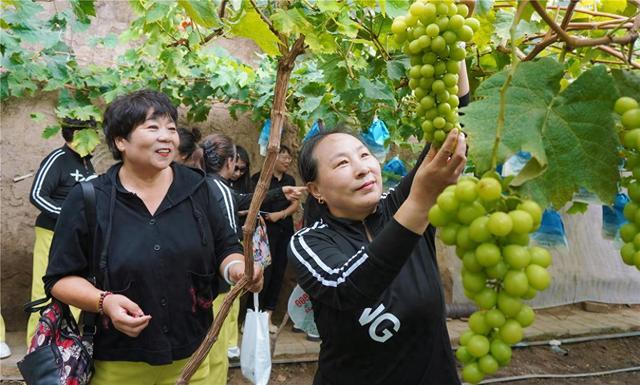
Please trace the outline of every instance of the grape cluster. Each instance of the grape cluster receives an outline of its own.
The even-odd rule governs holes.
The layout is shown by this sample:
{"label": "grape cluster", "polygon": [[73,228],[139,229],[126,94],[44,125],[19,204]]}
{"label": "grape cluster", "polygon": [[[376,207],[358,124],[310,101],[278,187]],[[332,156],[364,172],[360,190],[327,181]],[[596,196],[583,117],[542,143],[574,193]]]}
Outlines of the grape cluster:
{"label": "grape cluster", "polygon": [[455,127],[460,129],[457,110],[459,105],[458,92],[458,82],[459,62],[465,59],[466,50],[457,43],[471,41],[474,33],[481,26],[476,18],[465,18],[469,11],[465,4],[456,4],[451,0],[419,0],[411,4],[408,15],[397,17],[393,22],[391,29],[397,42],[403,45],[403,51],[409,56],[411,67],[408,72],[409,84],[417,103],[416,116],[421,123],[425,138],[439,147],[443,142],[448,132]]}
{"label": "grape cluster", "polygon": [[538,204],[529,200],[520,200],[502,193],[502,181],[497,174],[478,179],[471,176],[462,176],[457,184],[448,187],[438,196],[436,204],[429,210],[429,222],[438,228],[438,235],[445,245],[456,245],[456,253],[462,261],[463,266],[461,274],[465,295],[481,309],[473,313],[469,319],[469,329],[460,338],[460,346],[455,355],[464,365],[462,373],[464,381],[475,384],[509,363],[511,358],[511,345],[519,342],[523,337],[523,329],[534,322],[534,310],[521,301],[534,298],[537,292],[546,289],[550,283],[550,276],[546,268],[551,265],[551,255],[546,249],[529,245],[529,234],[539,227],[543,212]]}
{"label": "grape cluster", "polygon": [[620,253],[625,264],[637,267],[640,271],[640,167],[640,108],[638,102],[630,97],[621,97],[616,101],[614,109],[620,116],[622,141],[625,148],[626,162],[625,166],[627,171],[631,173],[632,179],[628,186],[628,191],[631,201],[624,206],[624,217],[629,221],[620,228],[620,233],[621,237],[625,243],[622,247]]}

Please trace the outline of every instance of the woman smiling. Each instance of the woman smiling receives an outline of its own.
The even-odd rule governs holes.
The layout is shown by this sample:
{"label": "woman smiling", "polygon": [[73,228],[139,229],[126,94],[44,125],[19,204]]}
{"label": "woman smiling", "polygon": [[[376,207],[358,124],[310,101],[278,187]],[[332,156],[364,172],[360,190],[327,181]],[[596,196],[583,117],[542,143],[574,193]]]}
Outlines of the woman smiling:
{"label": "woman smiling", "polygon": [[[96,227],[94,235],[89,232],[80,185],[73,189],[64,204],[57,227],[65,230],[55,232],[44,286],[55,298],[88,312],[99,313],[101,319],[94,341],[95,374],[90,384],[155,384],[174,383],[185,362],[200,344],[212,321],[211,304],[217,293],[217,283],[220,275],[235,283],[245,274],[242,250],[235,233],[229,226],[208,186],[203,172],[174,163],[179,143],[176,127],[177,110],[163,93],[143,90],[118,98],[107,107],[104,118],[104,134],[113,155],[119,162],[92,182],[96,193]],[[99,256],[102,251],[107,253],[106,266],[101,266],[96,287],[86,279],[92,256]],[[202,384],[208,374],[208,364],[204,363],[190,383]],[[259,291],[261,287],[261,272],[257,268],[252,290]]]}

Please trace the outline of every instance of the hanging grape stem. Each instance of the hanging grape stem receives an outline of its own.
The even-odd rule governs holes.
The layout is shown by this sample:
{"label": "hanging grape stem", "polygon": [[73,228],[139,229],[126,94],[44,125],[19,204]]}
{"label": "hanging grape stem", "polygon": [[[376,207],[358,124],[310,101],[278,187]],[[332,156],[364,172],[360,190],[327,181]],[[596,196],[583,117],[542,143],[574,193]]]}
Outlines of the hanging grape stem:
{"label": "hanging grape stem", "polygon": [[500,90],[500,107],[496,127],[496,133],[494,143],[492,150],[491,165],[491,169],[495,170],[497,166],[498,151],[505,120],[506,102],[506,93],[520,61],[520,60],[517,54],[516,41],[516,29],[522,13],[529,0],[523,0],[519,5],[512,24],[510,28],[511,49],[512,59],[512,66]]}

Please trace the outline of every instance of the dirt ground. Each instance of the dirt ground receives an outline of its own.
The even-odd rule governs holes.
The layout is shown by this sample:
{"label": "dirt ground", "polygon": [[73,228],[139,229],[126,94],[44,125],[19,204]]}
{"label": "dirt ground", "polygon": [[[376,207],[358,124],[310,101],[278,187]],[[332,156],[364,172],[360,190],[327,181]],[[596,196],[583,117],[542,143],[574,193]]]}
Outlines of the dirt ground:
{"label": "dirt ground", "polygon": [[[563,345],[566,355],[554,352],[548,346],[543,346],[515,349],[512,362],[508,367],[501,369],[496,377],[505,377],[532,374],[562,374],[596,372],[640,366],[640,337],[633,337]],[[538,379],[502,382],[499,384],[514,385],[633,385],[640,384],[640,371],[595,377],[564,379]],[[317,365],[313,363],[283,364],[274,365],[271,376],[270,385],[311,385]],[[239,368],[230,369],[228,385],[241,385],[250,384],[242,376]],[[1,385],[23,385],[24,383],[17,381],[1,381]]]}
{"label": "dirt ground", "polygon": [[[496,377],[505,377],[532,374],[567,374],[572,373],[595,372],[640,366],[640,337],[634,337],[563,345],[562,348],[568,353],[564,355],[555,352],[546,346],[515,349],[512,363],[507,367],[500,370]],[[543,379],[502,382],[499,384],[514,385],[610,385],[633,385],[640,384],[640,371],[625,373],[594,377],[567,379]],[[270,384],[303,385],[311,385],[316,368],[315,363],[300,364],[274,365],[272,371]],[[228,385],[240,385],[249,384],[243,378],[239,368],[230,370]]]}

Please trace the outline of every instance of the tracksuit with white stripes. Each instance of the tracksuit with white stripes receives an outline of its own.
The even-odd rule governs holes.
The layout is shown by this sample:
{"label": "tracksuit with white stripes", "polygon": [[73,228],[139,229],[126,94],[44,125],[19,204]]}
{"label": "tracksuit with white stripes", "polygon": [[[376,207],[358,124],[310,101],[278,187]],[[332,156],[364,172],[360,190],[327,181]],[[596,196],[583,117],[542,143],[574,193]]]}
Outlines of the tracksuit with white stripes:
{"label": "tracksuit with white stripes", "polygon": [[[446,326],[444,298],[435,254],[434,229],[430,226],[423,235],[415,234],[394,220],[393,215],[408,196],[415,169],[400,182],[397,188],[382,196],[375,212],[361,222],[333,217],[323,204],[320,209],[322,219],[294,235],[289,246],[289,258],[296,272],[298,283],[311,297],[315,319],[322,341],[318,367],[313,385],[393,385],[460,384]],[[421,162],[427,150],[425,150],[416,164]],[[367,231],[371,234],[373,240],[368,242]]]}
{"label": "tracksuit with white stripes", "polygon": [[[45,157],[36,173],[30,193],[30,202],[40,210],[35,225],[35,239],[33,255],[32,282],[31,301],[45,297],[42,279],[47,267],[49,251],[54,229],[64,201],[75,184],[79,182],[92,179],[96,177],[93,166],[90,160],[91,156],[82,157],[65,144]],[[27,327],[27,345],[29,344],[40,316],[37,312],[30,315]]]}
{"label": "tracksuit with white stripes", "polygon": [[91,156],[82,157],[65,144],[52,152],[43,160],[36,174],[30,193],[30,202],[41,211],[36,220],[36,226],[50,230],[54,229],[63,202],[76,183],[92,179],[96,177],[94,169],[90,160]]}

